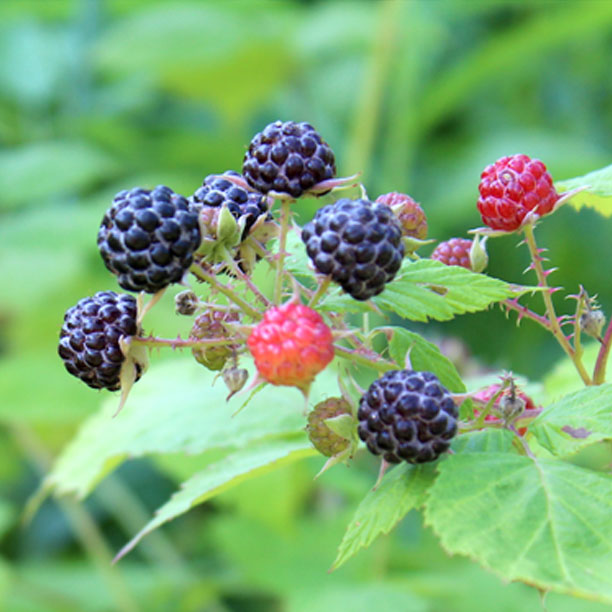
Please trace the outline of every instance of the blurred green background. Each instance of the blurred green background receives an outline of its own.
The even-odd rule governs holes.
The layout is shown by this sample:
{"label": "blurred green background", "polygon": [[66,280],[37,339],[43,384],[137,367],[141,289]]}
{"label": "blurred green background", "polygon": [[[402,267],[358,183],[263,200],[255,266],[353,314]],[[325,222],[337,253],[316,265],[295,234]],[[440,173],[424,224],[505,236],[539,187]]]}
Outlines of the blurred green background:
{"label": "blurred green background", "polygon": [[[208,174],[239,168],[252,135],[277,118],[312,122],[336,152],[340,176],[360,172],[371,197],[393,189],[411,194],[427,212],[431,237],[442,241],[481,224],[475,206],[480,170],[502,155],[521,152],[543,159],[557,181],[609,164],[612,156],[612,2],[275,1],[175,2],[168,0],[3,0],[0,9],[0,609],[14,612],[114,610],[179,611],[307,611],[384,609],[437,612],[540,610],[537,592],[522,585],[507,585],[464,559],[449,559],[413,513],[396,530],[333,574],[326,574],[351,513],[373,482],[375,465],[365,456],[349,470],[339,466],[313,484],[321,460],[310,460],[245,484],[152,534],[129,557],[112,567],[108,561],[166,499],[198,458],[184,457],[131,461],[103,482],[83,505],[69,499],[47,502],[29,525],[20,525],[23,506],[56,455],[86,416],[97,410],[104,397],[66,375],[55,349],[63,312],[86,294],[116,287],[96,251],[95,236],[103,213],[119,189],[166,184],[188,197]],[[448,323],[413,327],[432,339],[460,337],[473,357],[494,371],[506,367],[537,381],[561,357],[556,346],[528,321],[518,328],[495,309]],[[538,233],[558,271],[551,279],[574,293],[581,282],[605,307],[612,304],[612,288],[599,263],[609,257],[609,227],[594,212],[566,207],[542,224]],[[529,261],[512,236],[490,242],[490,273],[513,282],[533,282],[520,273]],[[151,313],[149,324],[159,335],[188,331],[172,314],[172,295],[165,295],[163,306]],[[546,601],[549,611],[604,610],[602,606],[551,595]],[[312,215],[318,203],[306,200],[298,210],[304,220]],[[559,299],[561,313],[572,305]]]}

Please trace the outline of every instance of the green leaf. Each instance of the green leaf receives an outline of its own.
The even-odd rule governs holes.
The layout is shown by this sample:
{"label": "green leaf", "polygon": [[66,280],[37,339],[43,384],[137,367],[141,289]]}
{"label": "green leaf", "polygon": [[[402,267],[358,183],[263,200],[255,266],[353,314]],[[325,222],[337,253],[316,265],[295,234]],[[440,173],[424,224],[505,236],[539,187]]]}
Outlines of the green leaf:
{"label": "green leaf", "polygon": [[[122,412],[113,419],[119,396],[113,395],[103,404],[103,409],[85,422],[74,439],[64,449],[43,484],[46,491],[55,490],[58,494],[71,493],[83,498],[100,479],[129,457],[138,457],[143,455],[180,452],[194,454],[219,449],[230,451],[244,447],[258,440],[302,432],[305,426],[302,395],[296,388],[268,386],[263,393],[258,393],[238,415],[232,416],[245,400],[243,396],[235,397],[226,403],[227,390],[220,381],[213,385],[214,372],[208,371],[188,356],[153,365],[140,382],[135,385]],[[311,388],[310,401],[315,403],[331,395],[337,384],[335,372],[329,367],[317,377]]]}
{"label": "green leaf", "polygon": [[264,474],[290,463],[318,453],[305,436],[268,440],[257,442],[227,456],[220,461],[212,464],[194,475],[181,485],[181,489],[156,511],[155,516],[118,554],[116,559],[121,558],[135,547],[142,538],[165,523],[186,512],[196,505],[200,504],[230,488],[250,479]]}
{"label": "green leaf", "polygon": [[457,453],[508,452],[512,450],[515,435],[507,429],[487,428],[483,430],[465,433],[457,436],[452,443],[452,449]]}
{"label": "green leaf", "polygon": [[369,492],[359,505],[339,547],[337,556],[331,569],[337,569],[362,548],[369,546],[377,536],[383,533],[388,534],[402,518],[413,508],[417,508],[423,504],[426,491],[431,485],[435,477],[435,473],[432,465],[417,465],[401,464],[387,474],[378,488]]}
{"label": "green leaf", "polygon": [[50,197],[73,192],[88,187],[102,178],[106,178],[120,168],[108,156],[90,145],[80,142],[56,142],[51,141],[26,145],[13,150],[0,152],[0,166],[3,170],[0,174],[0,207],[10,207],[29,204],[33,206]]}
{"label": "green leaf", "polygon": [[[300,278],[314,280],[314,272],[309,263],[309,259],[307,254],[299,232],[294,230],[287,233],[286,246],[286,250],[288,254],[285,260],[285,267],[294,275]],[[278,240],[274,240],[271,244],[271,251],[278,251]]]}
{"label": "green leaf", "polygon": [[[278,18],[271,20],[269,11],[251,8],[249,3],[230,4],[223,7],[207,3],[177,3],[170,5],[149,6],[125,19],[116,20],[105,32],[95,49],[94,58],[98,68],[110,73],[151,75],[166,91],[213,105],[221,112],[233,117],[242,117],[256,105],[267,99],[270,91],[284,83],[294,64],[295,46],[290,43],[294,23]],[[233,86],[213,91],[209,84],[222,82],[228,75],[232,76]],[[278,8],[272,3],[270,10]],[[149,44],[153,38],[157,44]]]}
{"label": "green leaf", "polygon": [[[547,398],[550,402],[556,400],[571,392],[584,388],[584,383],[577,372],[574,364],[570,358],[564,355],[555,364],[542,381],[544,385]],[[594,341],[585,346],[582,358],[583,363],[588,371],[592,371],[594,365],[599,351],[600,344]]]}
{"label": "green leaf", "polygon": [[441,353],[437,346],[418,335],[403,328],[393,327],[393,335],[389,344],[390,355],[400,368],[404,367],[406,353],[410,350],[409,357],[413,369],[421,371],[430,371],[436,374],[444,386],[454,392],[464,392],[466,388],[452,362]]}
{"label": "green leaf", "polygon": [[584,206],[592,208],[604,216],[609,217],[612,215],[612,165],[605,167],[582,176],[555,183],[555,187],[560,194],[577,188],[586,187],[586,189],[571,197],[568,202],[579,211]]}
{"label": "green leaf", "polygon": [[316,589],[300,589],[290,594],[291,612],[311,612],[315,610],[323,611],[346,610],[353,612],[370,612],[381,607],[382,601],[386,610],[400,610],[404,612],[426,612],[431,609],[427,601],[418,597],[403,583],[391,584],[380,581],[374,583],[326,584]]}
{"label": "green leaf", "polygon": [[557,456],[568,456],[587,446],[605,439],[612,439],[612,383],[596,386],[590,386],[573,393],[546,407],[540,415],[529,425],[528,429],[537,439],[541,445]]}
{"label": "green leaf", "polygon": [[[450,320],[456,315],[485,309],[491,304],[533,290],[526,287],[519,288],[511,286],[503,281],[481,274],[477,274],[459,266],[449,266],[434,260],[422,259],[415,262],[405,260],[398,278],[388,284],[383,293],[372,299],[382,310],[391,311],[406,319],[425,322],[430,318],[441,321]],[[320,303],[320,307],[327,310],[357,312],[364,312],[370,309],[366,303],[356,301],[349,296],[334,293]]]}
{"label": "green leaf", "polygon": [[434,530],[449,553],[470,556],[508,581],[522,580],[539,588],[612,603],[612,477],[562,462],[544,459],[534,460],[524,456],[505,453],[452,454],[439,464],[439,475],[428,493],[425,508],[425,520]]}

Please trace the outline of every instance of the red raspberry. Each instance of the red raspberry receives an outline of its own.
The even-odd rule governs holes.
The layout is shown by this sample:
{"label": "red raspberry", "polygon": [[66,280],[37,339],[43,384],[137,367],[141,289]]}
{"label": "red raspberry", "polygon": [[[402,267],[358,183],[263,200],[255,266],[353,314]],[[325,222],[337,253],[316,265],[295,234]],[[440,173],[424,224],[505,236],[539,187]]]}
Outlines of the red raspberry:
{"label": "red raspberry", "polygon": [[[489,386],[477,392],[473,397],[482,402],[487,403],[498,391],[501,385],[496,383]],[[525,410],[535,409],[536,407],[532,399],[522,391],[517,391],[516,396],[525,402]],[[496,400],[493,407],[498,407],[504,395],[509,395],[509,389],[506,389]],[[485,421],[498,420],[497,416],[493,414],[490,414],[485,417]],[[521,436],[524,435],[528,428],[518,428],[518,432]],[[474,415],[478,418],[479,412],[476,408],[474,411]]]}
{"label": "red raspberry", "polygon": [[477,205],[479,211],[485,224],[495,230],[513,231],[519,228],[526,214],[532,210],[541,216],[550,212],[559,197],[553,185],[552,179],[545,166],[540,160],[530,158],[525,154],[504,157],[486,167],[481,176],[479,187],[480,196]]}
{"label": "red raspberry", "polygon": [[332,332],[318,313],[302,304],[288,303],[281,306],[272,308],[266,312],[262,321],[256,325],[246,342],[254,358],[258,373],[268,382],[275,385],[295,386],[304,389],[313,381],[315,376],[326,367],[333,358],[334,354]]}
{"label": "red raspberry", "polygon": [[447,241],[439,243],[431,255],[431,259],[437,260],[447,265],[452,265],[461,266],[471,270],[470,251],[473,242],[469,239],[457,238],[453,238]]}
{"label": "red raspberry", "polygon": [[423,240],[427,238],[428,226],[426,216],[421,206],[411,197],[405,194],[396,192],[392,192],[378,196],[375,202],[385,204],[393,208],[402,228],[402,235]]}

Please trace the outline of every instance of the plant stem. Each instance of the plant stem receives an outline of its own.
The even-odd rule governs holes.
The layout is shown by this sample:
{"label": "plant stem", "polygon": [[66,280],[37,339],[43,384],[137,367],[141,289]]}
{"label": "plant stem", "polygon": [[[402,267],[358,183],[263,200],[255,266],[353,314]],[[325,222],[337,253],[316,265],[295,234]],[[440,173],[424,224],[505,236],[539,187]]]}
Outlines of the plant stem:
{"label": "plant stem", "polygon": [[252,281],[249,276],[242,271],[226,248],[223,248],[223,256],[225,261],[237,278],[243,281],[255,296],[258,300],[259,299],[267,309],[270,305],[270,301],[266,298]]}
{"label": "plant stem", "polygon": [[375,360],[362,354],[358,351],[345,348],[338,345],[334,345],[335,354],[340,357],[351,361],[355,363],[383,373],[390,370],[398,368],[395,364],[386,360]]}
{"label": "plant stem", "polygon": [[235,291],[226,285],[219,282],[214,275],[204,270],[197,264],[193,264],[189,270],[198,278],[203,281],[208,283],[242,309],[243,312],[254,319],[258,320],[262,318],[262,315],[247,302],[244,299],[237,295]]}
{"label": "plant stem", "polygon": [[194,340],[177,338],[173,339],[158,338],[152,336],[146,337],[132,336],[131,343],[138,345],[142,345],[151,348],[155,347],[186,348],[219,346],[236,344],[236,339],[216,339]]}
{"label": "plant stem", "polygon": [[575,354],[580,357],[582,356],[583,352],[581,341],[581,331],[580,321],[583,310],[585,305],[584,298],[582,291],[578,298],[577,302],[575,315],[574,320],[574,337],[573,341]]}
{"label": "plant stem", "polygon": [[286,243],[287,235],[291,213],[290,209],[292,201],[291,199],[281,199],[281,206],[280,227],[279,242],[279,250],[276,261],[276,274],[274,290],[274,304],[279,306],[282,296],[282,288],[284,272],[284,261],[286,254]]}
{"label": "plant stem", "polygon": [[605,380],[608,358],[612,342],[612,319],[609,323],[598,354],[593,374],[593,384],[597,385],[602,384]]}
{"label": "plant stem", "polygon": [[551,326],[547,318],[534,312],[525,306],[519,304],[517,297],[512,299],[506,299],[501,304],[510,310],[513,310],[519,313],[519,322],[521,317],[525,317],[537,323],[550,332],[551,330]]}
{"label": "plant stem", "polygon": [[530,252],[532,262],[532,266],[536,274],[538,281],[538,285],[543,288],[542,295],[545,304],[546,314],[550,326],[550,330],[572,362],[585,385],[590,385],[592,382],[582,363],[580,356],[576,354],[574,350],[569,343],[561,328],[556,314],[551,296],[551,292],[546,279],[547,275],[542,265],[542,258],[536,244],[533,228],[533,224],[526,224],[523,229],[525,237],[525,242]]}
{"label": "plant stem", "polygon": [[324,294],[327,290],[331,282],[331,277],[325,276],[319,284],[316,291],[312,295],[308,303],[308,307],[314,308],[320,299]]}

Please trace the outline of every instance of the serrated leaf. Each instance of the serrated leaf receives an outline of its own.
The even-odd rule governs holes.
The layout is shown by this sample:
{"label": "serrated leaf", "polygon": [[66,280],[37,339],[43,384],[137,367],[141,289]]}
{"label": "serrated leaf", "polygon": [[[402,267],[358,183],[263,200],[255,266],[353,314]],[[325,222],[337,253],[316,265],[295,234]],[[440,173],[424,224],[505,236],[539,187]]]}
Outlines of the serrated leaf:
{"label": "serrated leaf", "polygon": [[529,425],[528,429],[537,439],[541,445],[557,456],[568,456],[587,446],[605,439],[612,439],[612,383],[596,386],[590,386],[573,393],[546,407],[538,417]]}
{"label": "serrated leaf", "polygon": [[434,529],[448,553],[468,555],[508,581],[522,580],[539,588],[612,603],[612,477],[565,463],[547,459],[534,460],[525,456],[506,453],[470,453],[451,455],[439,464],[439,475],[428,493],[425,508],[425,521]]}
{"label": "serrated leaf", "polygon": [[[384,311],[391,311],[406,319],[425,322],[429,319],[444,321],[452,319],[455,315],[483,310],[491,304],[533,290],[526,287],[519,288],[511,286],[503,281],[481,274],[477,274],[459,266],[449,266],[434,260],[422,259],[415,262],[404,261],[400,274],[394,281],[388,284],[383,292],[372,300]],[[319,304],[322,309],[338,311],[365,312],[370,309],[367,303],[359,302],[346,295],[333,293]]]}
{"label": "serrated leaf", "polygon": [[430,371],[436,374],[444,386],[454,392],[464,392],[466,388],[452,362],[442,354],[437,346],[415,333],[399,327],[394,327],[392,337],[389,343],[389,351],[392,358],[400,368],[404,367],[406,353],[410,350],[409,357],[413,369],[421,371]]}
{"label": "serrated leaf", "polygon": [[[73,493],[80,497],[87,495],[98,481],[128,457],[137,457],[149,454],[183,452],[191,455],[217,449],[238,449],[259,440],[302,432],[305,425],[302,394],[295,388],[268,386],[264,393],[256,394],[246,408],[233,418],[232,415],[244,400],[243,396],[235,397],[226,403],[227,388],[219,381],[213,386],[214,372],[208,371],[188,356],[153,365],[142,379],[135,385],[123,410],[116,418],[111,418],[117,407],[118,397],[114,394],[105,402],[101,411],[88,419],[82,426],[74,439],[64,449],[43,484],[45,490],[55,490],[58,494]],[[311,400],[316,403],[329,396],[337,386],[335,373],[329,368],[317,376],[311,388]]]}
{"label": "serrated leaf", "polygon": [[612,215],[612,165],[605,167],[582,176],[555,183],[556,190],[561,193],[582,187],[588,187],[583,191],[579,192],[567,201],[578,210],[585,206],[592,208],[604,216],[609,217]]}
{"label": "serrated leaf", "polygon": [[241,449],[195,474],[181,485],[181,489],[156,511],[155,516],[118,554],[116,559],[121,558],[135,547],[142,538],[165,523],[188,511],[193,507],[247,480],[262,475],[289,463],[318,453],[305,436],[301,435],[297,437],[260,441]]}
{"label": "serrated leaf", "polygon": [[412,509],[421,506],[425,498],[425,493],[435,479],[435,472],[432,465],[417,465],[401,464],[386,474],[380,486],[375,490],[370,490],[358,507],[354,516],[350,523],[339,547],[337,556],[331,569],[337,569],[362,548],[369,546],[380,533],[388,534],[402,518]]}

